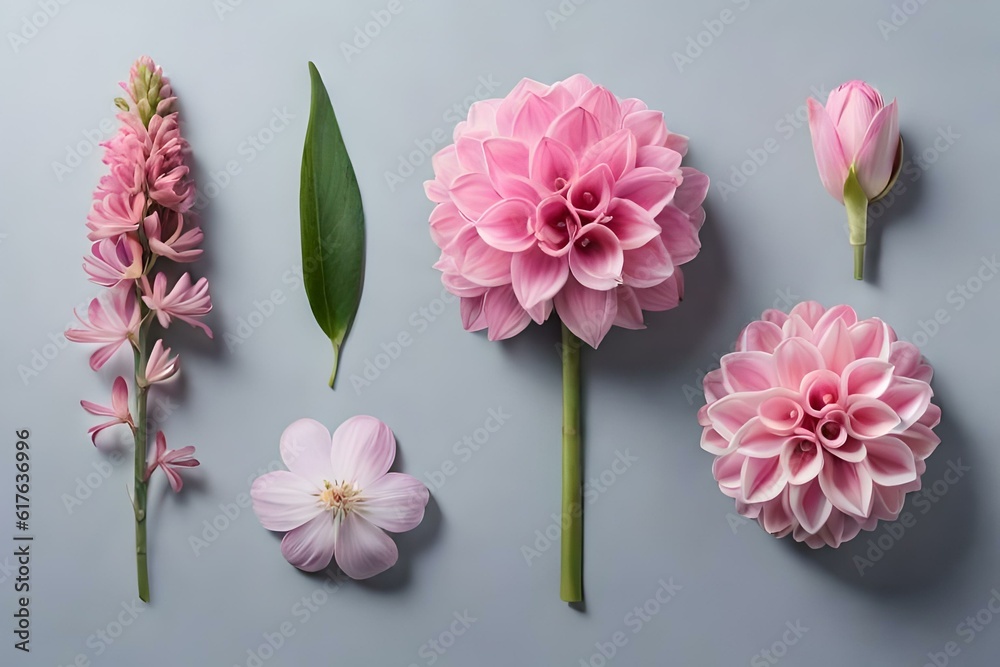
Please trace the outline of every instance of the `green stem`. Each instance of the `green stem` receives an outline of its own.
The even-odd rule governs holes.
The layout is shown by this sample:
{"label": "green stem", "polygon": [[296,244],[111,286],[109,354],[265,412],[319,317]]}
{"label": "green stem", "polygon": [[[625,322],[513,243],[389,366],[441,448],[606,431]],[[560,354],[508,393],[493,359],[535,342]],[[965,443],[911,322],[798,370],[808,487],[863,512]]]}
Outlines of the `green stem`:
{"label": "green stem", "polygon": [[333,342],[333,348],[334,354],[333,367],[329,381],[329,388],[334,389],[338,369],[339,365],[340,347],[339,343]]}
{"label": "green stem", "polygon": [[867,217],[868,199],[859,182],[853,165],[849,171],[844,188],[844,202],[848,218],[849,239],[854,251],[854,279],[863,281],[864,267],[864,258],[867,230]]}
{"label": "green stem", "polygon": [[[134,492],[133,504],[136,530],[136,555],[139,598],[145,602],[150,600],[147,558],[146,514],[147,484],[145,480],[148,436],[147,427],[147,400],[148,388],[145,384],[147,327],[144,323],[139,330],[137,346],[134,350],[136,407],[135,433]],[[143,304],[142,310],[146,309]]]}
{"label": "green stem", "polygon": [[580,389],[581,383],[580,360],[581,340],[562,324],[562,335],[563,425],[562,430],[562,516],[561,547],[561,572],[560,595],[562,600],[568,602],[580,602],[583,598],[582,584],[583,508],[581,500],[581,470]]}

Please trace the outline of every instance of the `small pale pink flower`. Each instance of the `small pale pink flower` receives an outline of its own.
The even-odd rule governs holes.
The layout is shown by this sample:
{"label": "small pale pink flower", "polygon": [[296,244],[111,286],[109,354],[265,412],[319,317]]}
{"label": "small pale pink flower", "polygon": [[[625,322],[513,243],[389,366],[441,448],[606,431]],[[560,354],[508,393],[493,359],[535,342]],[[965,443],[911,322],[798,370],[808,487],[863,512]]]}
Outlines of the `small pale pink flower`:
{"label": "small pale pink flower", "polygon": [[172,289],[168,293],[166,276],[161,272],[156,275],[152,288],[149,288],[148,281],[144,279],[144,294],[142,298],[146,305],[155,312],[162,327],[168,327],[174,317],[203,330],[211,338],[213,334],[210,328],[198,319],[211,311],[212,307],[208,289],[208,282],[206,278],[202,278],[192,285],[190,276],[187,272],[179,278]]}
{"label": "small pale pink flower", "polygon": [[143,271],[143,252],[141,243],[137,238],[129,234],[124,234],[115,238],[105,238],[93,244],[91,256],[84,257],[84,269],[94,283],[107,287],[113,287],[124,281],[131,281],[139,278]]}
{"label": "small pale pink flower", "polygon": [[301,419],[291,424],[281,436],[280,453],[288,471],[274,471],[257,478],[250,489],[254,510],[265,529],[286,532],[281,545],[282,553],[291,564],[303,570],[313,572],[326,568],[334,557],[341,570],[353,579],[366,579],[384,571],[397,562],[398,552],[394,542],[384,531],[396,533],[410,531],[422,521],[429,494],[427,486],[408,474],[388,472],[395,458],[396,444],[390,428],[374,417],[356,416],[345,421],[332,436],[324,426],[312,419]]}
{"label": "small pale pink flower", "polygon": [[147,361],[144,379],[142,383],[146,386],[166,381],[175,375],[179,368],[179,360],[177,356],[171,357],[171,349],[163,345],[162,339],[158,339],[154,344],[149,354]]}
{"label": "small pale pink flower", "polygon": [[200,462],[193,457],[195,446],[186,446],[176,450],[167,450],[165,435],[158,431],[155,442],[155,448],[148,452],[145,479],[148,480],[154,471],[158,468],[162,470],[166,476],[171,487],[175,493],[182,489],[183,481],[177,468],[188,468],[200,466]]}
{"label": "small pale pink flower", "polygon": [[92,427],[87,431],[92,435],[92,440],[95,446],[97,434],[107,428],[121,424],[133,426],[133,422],[129,407],[127,382],[120,376],[114,380],[110,408],[85,400],[81,400],[81,406],[88,412],[95,415],[113,417],[111,420]]}
{"label": "small pale pink flower", "polygon": [[721,358],[721,368],[707,374],[703,382],[707,403],[698,414],[704,430],[701,447],[717,457],[712,470],[722,492],[735,500],[738,513],[757,520],[767,532],[779,537],[790,535],[814,548],[839,545],[854,538],[862,530],[873,530],[879,520],[895,520],[901,511],[906,493],[919,489],[926,459],[941,441],[932,429],[940,422],[941,409],[932,403],[931,370],[914,344],[898,340],[894,331],[877,317],[861,321],[848,305],[826,309],[812,301],[797,304],[788,315],[776,310],[764,311],[762,319],[747,326],[739,337],[735,351]]}
{"label": "small pale pink flower", "polygon": [[90,365],[93,370],[99,370],[126,341],[134,342],[140,322],[140,311],[132,283],[124,283],[110,289],[105,299],[96,298],[91,301],[88,311],[88,321],[84,321],[77,313],[77,319],[84,325],[82,329],[70,329],[65,332],[66,339],[76,342],[101,344],[100,348],[93,353],[90,359]]}
{"label": "small pale pink flower", "polygon": [[667,310],[678,305],[683,293],[682,265],[695,257],[701,247],[697,236],[704,220],[703,202],[710,182],[703,173],[681,165],[688,139],[668,131],[661,112],[650,110],[638,99],[621,99],[580,74],[549,86],[525,78],[504,98],[476,102],[454,132],[454,142],[433,156],[435,179],[424,183],[427,196],[437,204],[430,217],[431,236],[442,252],[437,265],[446,288],[461,299],[462,325],[469,330],[487,329],[491,341],[519,334],[532,320],[541,324],[554,310],[571,331],[595,348],[613,325],[631,329],[644,329],[643,311]]}
{"label": "small pale pink flower", "polygon": [[807,101],[809,121],[816,161],[822,182],[830,195],[842,203],[849,169],[853,166],[862,189],[871,202],[886,192],[899,168],[901,147],[897,104],[895,100],[886,106],[880,93],[866,82],[854,80],[842,85],[830,93],[825,107],[812,97]]}

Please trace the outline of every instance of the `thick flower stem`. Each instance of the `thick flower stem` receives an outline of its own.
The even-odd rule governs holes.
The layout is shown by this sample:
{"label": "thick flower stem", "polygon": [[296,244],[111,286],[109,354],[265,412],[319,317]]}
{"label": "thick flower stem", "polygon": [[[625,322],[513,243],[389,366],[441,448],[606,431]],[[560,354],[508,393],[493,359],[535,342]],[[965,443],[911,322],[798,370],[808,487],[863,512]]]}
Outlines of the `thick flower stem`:
{"label": "thick flower stem", "polygon": [[568,602],[580,602],[583,598],[582,584],[583,508],[581,500],[581,463],[580,396],[581,379],[580,366],[580,351],[583,343],[563,323],[561,352],[562,360],[563,397],[562,454],[561,574],[560,595],[562,600]]}
{"label": "thick flower stem", "polygon": [[148,435],[147,430],[147,400],[148,388],[145,384],[146,348],[146,327],[142,326],[138,338],[137,347],[134,351],[135,367],[135,391],[136,395],[134,489],[133,507],[135,515],[136,535],[136,556],[139,598],[145,602],[150,601],[147,558],[146,519],[147,483],[145,478],[146,468],[146,456]]}

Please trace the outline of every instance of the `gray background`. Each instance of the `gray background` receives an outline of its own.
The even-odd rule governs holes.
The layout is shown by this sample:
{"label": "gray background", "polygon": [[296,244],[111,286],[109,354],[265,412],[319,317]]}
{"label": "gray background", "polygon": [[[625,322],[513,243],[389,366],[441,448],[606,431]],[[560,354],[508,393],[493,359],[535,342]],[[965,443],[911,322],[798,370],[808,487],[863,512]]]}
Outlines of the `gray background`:
{"label": "gray background", "polygon": [[[786,665],[922,665],[953,640],[959,651],[952,665],[993,665],[1000,646],[1000,618],[969,635],[960,624],[986,606],[999,584],[997,330],[1000,281],[977,283],[977,271],[1000,247],[996,205],[998,9],[988,3],[855,1],[843,3],[563,1],[484,3],[401,1],[402,10],[350,62],[341,49],[388,2],[135,2],[67,3],[35,33],[24,27],[43,3],[15,0],[4,4],[0,249],[4,335],[0,352],[3,448],[0,482],[3,536],[12,531],[13,431],[30,428],[33,459],[32,653],[22,655],[5,628],[2,664],[69,665],[81,655],[93,665],[253,665],[249,655],[286,621],[295,633],[263,664],[430,665],[540,665],[602,665],[595,646],[623,630],[627,641],[610,662],[625,665],[764,665],[772,647]],[[524,75],[550,82],[577,72],[664,111],[671,129],[691,136],[689,163],[712,176],[702,254],[687,269],[687,299],[678,310],[650,315],[645,332],[612,331],[598,353],[586,353],[586,474],[614,480],[586,509],[586,612],[570,609],[557,599],[559,552],[555,545],[527,563],[523,554],[558,511],[560,378],[555,326],[534,327],[502,345],[462,331],[456,303],[443,303],[421,182],[432,173],[426,161],[391,192],[384,177],[437,130],[452,131],[445,114],[491,78],[502,96]],[[784,308],[803,298],[854,305],[863,316],[879,315],[920,345],[937,369],[934,386],[944,411],[942,441],[924,480],[947,492],[937,503],[907,504],[916,520],[862,576],[854,561],[884,529],[837,550],[811,551],[739,522],[711,479],[711,456],[700,450],[694,390],[745,323],[772,305]],[[239,171],[202,209],[208,257],[192,269],[212,280],[214,343],[185,327],[169,332],[185,363],[183,380],[160,397],[161,422],[173,447],[196,443],[203,464],[176,498],[159,478],[152,490],[150,540],[153,600],[110,646],[97,638],[135,598],[132,526],[125,490],[132,469],[90,446],[79,398],[106,401],[115,366],[91,374],[84,347],[55,345],[74,308],[97,293],[80,268],[90,196],[104,168],[91,145],[132,60],[147,52],[172,76],[201,191],[233,160]],[[278,541],[244,508],[198,556],[189,541],[239,498],[255,475],[275,462],[282,428],[304,415],[334,426],[355,413],[373,413],[395,429],[402,469],[422,477],[453,461],[457,470],[434,494],[424,525],[398,539],[402,556],[396,569],[376,579],[327,591],[324,577],[301,574],[282,559]],[[292,272],[298,263],[297,188],[308,101],[307,59],[317,62],[331,92],[361,183],[368,220],[368,271],[363,304],[344,354],[338,391],[326,389],[331,354]],[[794,118],[809,95],[858,76],[898,98],[908,156],[919,156],[873,224],[868,283],[853,282],[842,208],[820,187],[807,128]],[[403,331],[415,341],[358,391],[350,383]],[[467,461],[453,445],[483,426],[492,408],[511,416]],[[633,612],[671,578],[683,588],[636,633]],[[477,620],[440,656],[423,647],[465,611]],[[294,116],[261,152],[243,142],[267,128],[277,108]],[[65,503],[105,461],[113,471],[71,512]],[[9,622],[15,595],[3,555],[0,606]],[[771,138],[778,149],[758,167],[743,164]],[[674,57],[701,34],[702,52],[680,67]],[[639,460],[619,476],[608,472],[619,450]],[[950,461],[971,468],[954,485],[943,480]],[[787,623],[809,629],[792,645],[782,643]],[[76,150],[87,154],[67,172],[54,166]],[[706,29],[724,9],[731,20],[717,36]],[[301,599],[323,600],[305,620]],[[20,377],[37,351],[38,376]],[[233,344],[247,318],[260,326]],[[8,33],[33,35],[15,48]]]}

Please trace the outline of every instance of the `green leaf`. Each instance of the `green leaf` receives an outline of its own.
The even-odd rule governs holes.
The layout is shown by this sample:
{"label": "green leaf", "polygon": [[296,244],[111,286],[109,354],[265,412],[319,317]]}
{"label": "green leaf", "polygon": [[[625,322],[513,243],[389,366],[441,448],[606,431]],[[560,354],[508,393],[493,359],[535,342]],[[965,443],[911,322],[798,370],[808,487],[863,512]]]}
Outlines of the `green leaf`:
{"label": "green leaf", "polygon": [[313,314],[320,327],[331,340],[334,350],[334,362],[329,384],[334,387],[341,348],[353,322],[360,303],[364,273],[365,241],[364,216],[359,186],[328,93],[314,64],[310,61],[311,103],[302,161],[300,195],[301,241],[304,285]]}
{"label": "green leaf", "polygon": [[849,170],[844,189],[844,202],[848,217],[849,239],[850,243],[854,248],[854,277],[858,280],[863,280],[864,256],[864,251],[866,243],[868,199],[859,182],[853,164]]}

